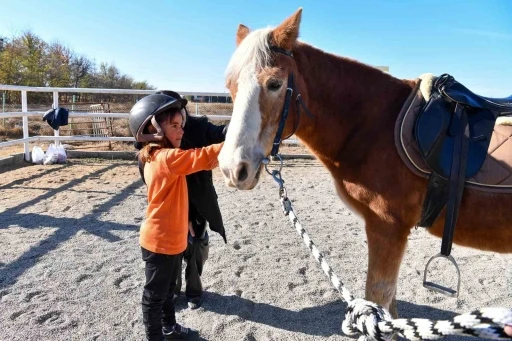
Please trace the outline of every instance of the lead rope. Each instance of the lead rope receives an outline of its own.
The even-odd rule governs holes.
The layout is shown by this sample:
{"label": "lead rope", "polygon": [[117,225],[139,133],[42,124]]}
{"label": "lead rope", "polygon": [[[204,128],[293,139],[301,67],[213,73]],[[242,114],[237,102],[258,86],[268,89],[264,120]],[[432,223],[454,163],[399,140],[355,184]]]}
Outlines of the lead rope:
{"label": "lead rope", "polygon": [[279,186],[279,196],[284,214],[288,216],[293,225],[329,279],[336,290],[340,293],[342,300],[348,304],[344,320],[342,324],[342,332],[349,336],[355,336],[360,335],[359,341],[382,340],[391,340],[395,334],[411,340],[429,340],[440,339],[448,335],[455,335],[472,336],[496,340],[508,340],[512,338],[504,333],[504,325],[512,325],[512,309],[502,308],[484,308],[459,315],[450,320],[435,321],[426,319],[394,319],[386,309],[375,303],[354,297],[334,272],[300,223],[293,210],[291,202],[288,197],[281,174],[283,163],[281,156],[277,153],[276,157],[280,162],[279,168],[270,172],[267,167],[269,160],[264,158],[265,169],[272,177]]}

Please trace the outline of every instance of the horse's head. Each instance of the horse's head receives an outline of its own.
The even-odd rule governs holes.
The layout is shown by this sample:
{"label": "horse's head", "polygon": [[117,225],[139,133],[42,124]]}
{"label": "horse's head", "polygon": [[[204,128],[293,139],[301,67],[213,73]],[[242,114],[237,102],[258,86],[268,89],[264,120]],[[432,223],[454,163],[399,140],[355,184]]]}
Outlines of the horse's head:
{"label": "horse's head", "polygon": [[[274,29],[270,28],[257,30],[252,32],[244,25],[239,25],[236,36],[237,48],[232,57],[226,71],[226,85],[230,91],[234,102],[234,106],[231,120],[224,145],[219,157],[219,165],[225,177],[227,185],[241,189],[251,189],[257,184],[262,167],[262,160],[270,154],[283,109],[290,75],[293,74],[294,99],[304,89],[302,77],[298,74],[296,62],[289,53],[293,50],[298,36],[302,9],[300,9]],[[283,136],[287,136],[293,131],[294,117],[289,117],[283,130]],[[289,110],[291,116],[295,111],[295,100],[291,100]]]}

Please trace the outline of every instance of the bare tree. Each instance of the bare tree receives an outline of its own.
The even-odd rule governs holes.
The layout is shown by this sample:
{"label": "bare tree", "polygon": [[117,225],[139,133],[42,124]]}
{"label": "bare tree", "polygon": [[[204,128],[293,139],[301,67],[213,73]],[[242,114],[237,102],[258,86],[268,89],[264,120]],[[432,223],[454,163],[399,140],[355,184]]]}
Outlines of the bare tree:
{"label": "bare tree", "polygon": [[93,71],[94,67],[94,63],[84,56],[72,56],[70,64],[70,78],[72,87],[80,87],[81,81],[85,79]]}

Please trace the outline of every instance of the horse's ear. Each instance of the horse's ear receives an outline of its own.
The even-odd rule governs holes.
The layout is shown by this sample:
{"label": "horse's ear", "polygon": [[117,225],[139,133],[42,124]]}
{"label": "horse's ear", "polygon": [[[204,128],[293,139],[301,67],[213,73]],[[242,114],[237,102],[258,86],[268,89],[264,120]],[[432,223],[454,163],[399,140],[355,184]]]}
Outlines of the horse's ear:
{"label": "horse's ear", "polygon": [[239,24],[236,36],[236,43],[238,47],[240,44],[250,32],[249,28],[242,24]]}
{"label": "horse's ear", "polygon": [[273,42],[278,46],[288,50],[292,49],[299,35],[299,28],[301,19],[302,9],[303,8],[299,8],[296,12],[281,23],[278,27],[273,30],[272,35]]}

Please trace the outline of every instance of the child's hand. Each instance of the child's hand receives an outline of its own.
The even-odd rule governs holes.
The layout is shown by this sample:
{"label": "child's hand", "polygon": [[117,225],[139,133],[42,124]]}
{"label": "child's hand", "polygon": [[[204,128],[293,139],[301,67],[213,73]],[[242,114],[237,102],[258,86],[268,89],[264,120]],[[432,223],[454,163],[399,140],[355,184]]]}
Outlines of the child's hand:
{"label": "child's hand", "polygon": [[512,326],[510,326],[506,325],[504,330],[507,335],[512,336]]}
{"label": "child's hand", "polygon": [[189,231],[192,237],[195,237],[195,233],[193,229],[193,226],[191,221],[189,221],[188,225]]}

